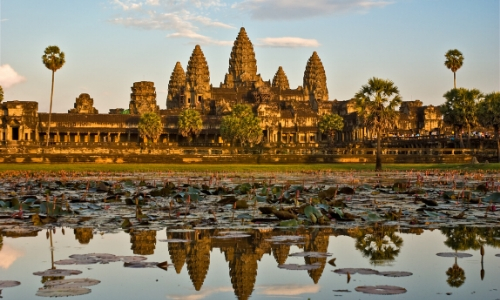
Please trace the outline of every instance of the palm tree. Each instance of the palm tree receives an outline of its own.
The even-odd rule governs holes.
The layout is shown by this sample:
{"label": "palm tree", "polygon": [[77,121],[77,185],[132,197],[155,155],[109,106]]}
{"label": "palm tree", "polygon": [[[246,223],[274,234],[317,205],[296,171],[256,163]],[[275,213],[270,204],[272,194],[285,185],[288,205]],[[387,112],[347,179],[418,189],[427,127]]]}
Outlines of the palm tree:
{"label": "palm tree", "polygon": [[397,117],[396,108],[401,104],[402,100],[397,86],[395,86],[393,81],[374,77],[369,80],[367,85],[363,85],[359,91],[354,97],[356,101],[356,107],[361,118],[366,126],[374,130],[377,135],[376,171],[380,171],[382,168],[381,155],[381,136],[385,130],[392,127]]}
{"label": "palm tree", "polygon": [[459,50],[455,49],[451,50],[449,50],[445,55],[446,60],[445,61],[444,65],[454,73],[454,87],[456,90],[456,72],[460,69],[463,64],[464,58],[462,54]]}
{"label": "palm tree", "polygon": [[470,89],[461,88],[457,89],[453,89],[444,94],[443,98],[446,98],[446,102],[441,106],[441,110],[444,122],[455,127],[458,133],[460,142],[460,147],[464,148],[463,138],[461,132],[464,126],[468,129],[467,143],[468,143],[467,147],[470,147],[470,130],[471,126],[475,125],[477,120],[476,112],[477,108],[477,101],[483,98],[482,93],[476,89]]}
{"label": "palm tree", "polygon": [[147,138],[148,140],[152,140],[156,142],[163,130],[160,116],[157,114],[152,112],[150,113],[144,113],[140,118],[138,125],[138,130],[141,138]]}
{"label": "palm tree", "polygon": [[477,115],[479,123],[483,126],[493,126],[495,133],[495,137],[497,148],[497,159],[500,163],[500,139],[499,135],[500,125],[500,92],[492,92],[494,93],[487,94],[482,101],[479,102],[477,108]]}
{"label": "palm tree", "polygon": [[361,251],[364,257],[370,258],[370,263],[376,265],[387,264],[394,260],[400,252],[403,245],[403,240],[400,236],[396,234],[396,227],[390,226],[380,226],[376,224],[372,227],[364,228],[356,232],[356,237],[355,248]]}
{"label": "palm tree", "polygon": [[342,117],[337,114],[324,114],[326,115],[322,115],[318,124],[319,132],[324,133],[328,136],[329,141],[330,143],[333,139],[337,131],[341,131],[343,129],[344,125],[344,121]]}
{"label": "palm tree", "polygon": [[65,61],[65,56],[64,52],[61,52],[58,46],[48,46],[45,50],[42,59],[43,63],[48,69],[52,71],[52,77],[51,94],[50,101],[49,116],[47,134],[47,139],[46,146],[50,145],[49,144],[50,134],[51,119],[52,109],[53,98],[54,82],[54,75],[56,71],[60,69],[64,65]]}
{"label": "palm tree", "polygon": [[0,86],[0,104],[2,102],[4,98],[4,94],[2,86]]}
{"label": "palm tree", "polygon": [[201,131],[203,127],[203,123],[199,112],[193,109],[188,109],[183,110],[179,116],[178,127],[179,133],[183,136],[188,138],[189,142],[192,140],[192,135],[197,136]]}

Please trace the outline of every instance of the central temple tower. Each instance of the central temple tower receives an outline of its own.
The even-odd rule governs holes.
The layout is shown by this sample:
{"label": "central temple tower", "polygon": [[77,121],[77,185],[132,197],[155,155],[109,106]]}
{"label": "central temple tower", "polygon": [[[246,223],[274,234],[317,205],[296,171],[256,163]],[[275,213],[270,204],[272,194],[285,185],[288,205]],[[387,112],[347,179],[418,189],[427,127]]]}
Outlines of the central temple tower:
{"label": "central temple tower", "polygon": [[225,76],[224,83],[221,87],[226,88],[234,88],[242,86],[251,86],[256,83],[259,85],[262,81],[260,74],[257,74],[257,66],[254,49],[252,44],[246,33],[245,28],[242,27],[233,45],[229,60],[229,65],[228,72]]}

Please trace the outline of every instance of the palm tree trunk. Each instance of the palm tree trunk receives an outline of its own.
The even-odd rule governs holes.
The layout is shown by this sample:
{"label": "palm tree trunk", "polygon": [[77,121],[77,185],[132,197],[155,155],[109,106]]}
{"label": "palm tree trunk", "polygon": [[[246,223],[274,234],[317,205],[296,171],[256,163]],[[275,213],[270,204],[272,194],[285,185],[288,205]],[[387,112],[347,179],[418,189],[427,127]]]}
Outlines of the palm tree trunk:
{"label": "palm tree trunk", "polygon": [[458,132],[459,136],[460,146],[461,149],[465,148],[463,140],[462,131],[462,126],[458,126]]}
{"label": "palm tree trunk", "polygon": [[376,166],[375,171],[381,171],[382,169],[381,152],[381,134],[380,129],[377,133],[377,145],[376,162]]}
{"label": "palm tree trunk", "polygon": [[52,79],[51,92],[50,103],[49,112],[49,116],[47,132],[47,136],[46,147],[48,147],[49,146],[50,134],[51,119],[52,109],[53,98],[54,84],[54,71],[52,71]]}
{"label": "palm tree trunk", "polygon": [[456,72],[452,72],[454,73],[454,87],[456,90]]}
{"label": "palm tree trunk", "polygon": [[467,133],[468,131],[467,140],[467,146],[470,150],[471,146],[470,138],[471,134],[470,129],[470,124],[467,124]]}
{"label": "palm tree trunk", "polygon": [[500,135],[499,131],[500,127],[499,125],[495,125],[494,128],[495,132],[495,136],[497,147],[497,162],[500,163]]}

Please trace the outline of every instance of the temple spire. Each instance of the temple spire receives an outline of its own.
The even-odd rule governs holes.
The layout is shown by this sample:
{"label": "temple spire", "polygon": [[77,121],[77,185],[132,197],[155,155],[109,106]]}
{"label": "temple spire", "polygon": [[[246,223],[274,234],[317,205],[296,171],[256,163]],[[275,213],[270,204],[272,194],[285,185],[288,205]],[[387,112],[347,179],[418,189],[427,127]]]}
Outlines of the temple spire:
{"label": "temple spire", "polygon": [[187,66],[186,79],[186,89],[184,99],[185,97],[185,105],[195,107],[200,107],[203,100],[207,100],[211,98],[210,88],[210,77],[208,65],[200,46],[196,45],[191,56]]}
{"label": "temple spire", "polygon": [[308,60],[304,74],[303,82],[303,86],[306,100],[310,100],[325,101],[329,99],[326,78],[326,74],[322,62],[315,50],[312,55]]}
{"label": "temple spire", "polygon": [[255,58],[255,54],[252,43],[248,37],[245,28],[242,27],[233,45],[229,60],[228,74],[226,74],[223,87],[230,88],[247,85],[247,83],[260,82],[262,78],[257,73],[257,63]]}
{"label": "temple spire", "polygon": [[273,79],[272,86],[273,87],[277,87],[281,89],[281,90],[290,89],[289,84],[288,78],[283,69],[280,65],[279,68],[275,75]]}
{"label": "temple spire", "polygon": [[174,108],[179,106],[180,97],[183,92],[186,79],[186,75],[182,67],[180,62],[177,62],[171,75],[168,86],[167,104],[167,108]]}

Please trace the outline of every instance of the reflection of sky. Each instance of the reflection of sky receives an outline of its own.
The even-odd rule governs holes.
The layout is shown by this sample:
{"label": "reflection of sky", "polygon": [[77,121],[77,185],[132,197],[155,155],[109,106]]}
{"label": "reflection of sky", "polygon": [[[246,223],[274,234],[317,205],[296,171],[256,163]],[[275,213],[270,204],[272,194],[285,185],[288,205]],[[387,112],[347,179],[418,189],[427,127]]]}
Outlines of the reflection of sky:
{"label": "reflection of sky", "polygon": [[[307,271],[294,271],[279,269],[272,253],[265,253],[258,262],[257,276],[250,299],[296,298],[301,299],[330,299],[339,294],[348,299],[384,299],[383,296],[375,296],[358,293],[353,289],[362,285],[394,285],[406,288],[408,293],[397,296],[397,299],[415,299],[444,297],[447,292],[452,292],[455,299],[494,299],[498,297],[496,289],[500,275],[500,258],[493,255],[500,253],[500,249],[487,247],[484,262],[486,276],[482,282],[480,276],[481,265],[479,251],[465,251],[474,255],[469,258],[459,259],[458,264],[465,270],[466,282],[459,288],[448,287],[446,272],[454,263],[454,259],[435,256],[439,252],[453,252],[444,245],[445,236],[438,231],[425,231],[422,235],[399,234],[404,240],[401,251],[392,264],[374,267],[354,246],[355,240],[346,236],[330,237],[327,251],[333,254],[332,258],[336,258],[336,267],[326,264],[318,284],[314,284]],[[101,284],[91,287],[92,293],[78,297],[79,300],[110,299],[130,300],[145,299],[218,299],[236,299],[229,275],[229,264],[226,260],[224,253],[217,248],[213,248],[210,253],[210,266],[200,291],[195,291],[185,264],[179,275],[172,266],[167,242],[156,242],[154,255],[147,255],[148,261],[160,262],[168,261],[170,265],[167,271],[159,269],[132,269],[124,268],[122,263],[112,263],[101,265],[55,266],[59,269],[71,269],[82,270],[82,274],[74,277],[91,278],[101,280]],[[4,289],[1,294],[7,299],[33,299],[37,289],[42,287],[41,277],[32,275],[32,273],[50,268],[50,251],[49,242],[43,234],[33,238],[4,238],[3,247],[0,253],[0,279],[21,281],[21,288]],[[54,236],[54,260],[66,259],[70,254],[101,253],[111,253],[117,255],[132,255],[130,236],[126,233],[95,235],[88,245],[80,245],[70,230],[66,228],[66,235],[62,235],[59,229]],[[390,270],[412,272],[414,276],[399,278],[354,274],[348,284],[345,276],[332,272],[338,268],[372,268],[382,271]],[[286,263],[304,264],[304,257],[288,257]],[[167,238],[164,229],[156,233],[157,240]],[[290,246],[290,253],[304,251],[295,246]],[[332,292],[345,289],[351,293]]]}
{"label": "reflection of sky", "polygon": [[4,245],[1,250],[0,253],[0,268],[5,269],[9,269],[9,268],[16,260],[24,255],[24,252],[8,245]]}

